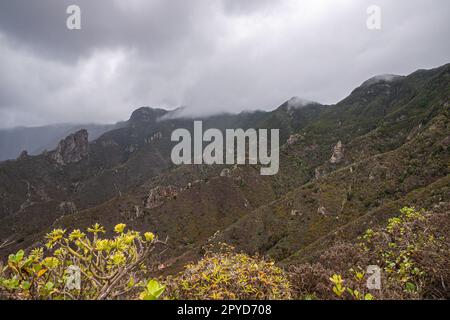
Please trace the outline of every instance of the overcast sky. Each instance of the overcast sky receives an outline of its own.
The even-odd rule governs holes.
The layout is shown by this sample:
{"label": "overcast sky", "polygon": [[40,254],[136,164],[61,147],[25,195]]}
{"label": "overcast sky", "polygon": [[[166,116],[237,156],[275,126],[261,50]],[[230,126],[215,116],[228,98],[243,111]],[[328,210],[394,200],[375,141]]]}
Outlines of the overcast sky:
{"label": "overcast sky", "polygon": [[[132,111],[141,106],[174,108],[183,105],[192,114],[208,114],[224,111],[234,112],[257,109],[272,109],[293,96],[324,103],[335,103],[349,94],[351,90],[372,76],[385,73],[408,74],[419,68],[432,68],[450,62],[450,0],[156,0],[0,0],[0,127],[25,126],[64,122],[96,122],[107,123],[127,119]],[[75,3],[81,7],[81,30],[67,30],[66,25],[66,7]],[[382,10],[381,30],[369,30],[366,26],[368,5],[377,4]]]}

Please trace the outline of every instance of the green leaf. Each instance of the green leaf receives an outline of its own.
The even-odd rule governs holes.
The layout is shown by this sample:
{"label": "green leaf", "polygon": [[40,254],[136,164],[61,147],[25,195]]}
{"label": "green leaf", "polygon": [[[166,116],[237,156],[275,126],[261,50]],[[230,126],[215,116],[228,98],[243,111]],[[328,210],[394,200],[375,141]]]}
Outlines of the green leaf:
{"label": "green leaf", "polygon": [[30,286],[31,288],[31,283],[28,281],[23,281],[21,284],[21,288],[24,290],[29,290]]}
{"label": "green leaf", "polygon": [[372,296],[370,293],[367,293],[364,297],[365,300],[374,300],[373,294]]}
{"label": "green leaf", "polygon": [[8,258],[9,262],[11,262],[17,264],[22,260],[24,256],[24,252],[23,250],[19,250],[16,254],[10,254]]}
{"label": "green leaf", "polygon": [[8,279],[3,281],[3,284],[6,288],[11,290],[16,289],[19,287],[19,280],[15,278],[11,278],[13,279]]}
{"label": "green leaf", "polygon": [[141,295],[141,299],[144,300],[155,300],[159,298],[164,291],[165,290],[165,286],[161,285],[158,281],[154,280],[150,280],[147,284],[146,289]]}
{"label": "green leaf", "polygon": [[23,259],[24,255],[24,251],[23,250],[19,250],[16,254],[16,258],[17,262],[19,262]]}
{"label": "green leaf", "polygon": [[411,283],[412,282],[408,282],[405,284],[405,288],[407,292],[411,292],[412,293],[416,291],[416,287],[415,284]]}
{"label": "green leaf", "polygon": [[49,281],[49,282],[46,283],[45,288],[49,291],[50,291],[54,288],[54,284],[53,283]]}

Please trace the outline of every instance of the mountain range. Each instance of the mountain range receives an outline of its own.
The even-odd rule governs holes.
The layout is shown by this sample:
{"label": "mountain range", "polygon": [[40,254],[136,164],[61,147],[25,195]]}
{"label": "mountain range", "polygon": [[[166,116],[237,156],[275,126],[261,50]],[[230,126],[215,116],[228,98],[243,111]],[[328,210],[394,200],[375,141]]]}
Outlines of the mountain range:
{"label": "mountain range", "polygon": [[[17,159],[0,162],[0,255],[4,256],[16,250],[36,246],[50,228],[83,228],[98,222],[110,229],[121,221],[138,230],[153,230],[161,237],[168,237],[168,247],[161,258],[162,272],[170,274],[180,270],[183,265],[200,257],[205,243],[227,242],[246,252],[270,256],[282,265],[314,261],[323,250],[340,241],[356,239],[365,229],[382,224],[402,207],[408,205],[429,209],[450,201],[450,124],[449,120],[450,82],[450,64],[431,70],[419,70],[407,76],[379,76],[368,80],[336,105],[324,105],[293,98],[272,111],[245,112],[238,114],[224,114],[194,119],[203,121],[203,127],[220,129],[253,128],[280,129],[280,172],[274,176],[261,176],[257,165],[226,166],[192,165],[174,166],[169,155],[175,143],[170,140],[172,131],[178,128],[193,130],[193,119],[176,117],[176,112],[145,107],[135,110],[127,121],[112,126],[94,126],[54,127],[48,137],[37,142],[29,141],[30,154],[22,153]],[[3,140],[27,139],[23,129],[0,134]],[[2,143],[2,158],[8,158],[19,151]],[[51,140],[62,135],[66,136],[57,143]],[[29,131],[33,137],[37,131]]]}

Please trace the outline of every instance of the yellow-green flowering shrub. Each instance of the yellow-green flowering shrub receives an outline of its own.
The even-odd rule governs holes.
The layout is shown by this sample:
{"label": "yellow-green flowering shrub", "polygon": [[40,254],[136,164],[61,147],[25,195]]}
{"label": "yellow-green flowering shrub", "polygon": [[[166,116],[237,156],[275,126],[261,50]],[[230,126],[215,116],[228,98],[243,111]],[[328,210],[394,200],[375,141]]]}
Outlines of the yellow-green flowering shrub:
{"label": "yellow-green flowering shrub", "polygon": [[[438,225],[446,221],[445,217],[439,221],[433,220],[440,215],[429,213],[409,207],[400,210],[400,214],[388,220],[385,226],[374,229],[368,229],[360,239],[361,262],[349,270],[347,280],[342,279],[340,275],[336,274],[331,277],[332,289],[335,295],[340,298],[367,299],[365,292],[366,276],[363,269],[369,264],[379,266],[383,274],[382,289],[373,291],[380,299],[417,299],[429,297],[428,288],[433,287],[434,295],[442,298],[446,288],[441,285],[434,283],[438,279],[449,281],[447,272],[438,269],[448,269],[449,265],[448,255],[449,251],[449,244],[445,234],[440,231],[442,226]],[[356,283],[359,291],[345,286],[345,282]],[[367,298],[374,299],[371,293]]]}
{"label": "yellow-green flowering shrub", "polygon": [[[46,248],[35,248],[27,256],[23,250],[9,256],[6,266],[2,268],[0,276],[0,286],[19,299],[116,299],[137,296],[139,291],[143,291],[140,297],[144,299],[157,299],[165,289],[153,280],[146,283],[144,277],[147,267],[147,261],[151,253],[155,251],[160,242],[153,233],[147,232],[142,235],[138,232],[131,230],[126,231],[126,224],[119,224],[114,228],[115,236],[111,239],[101,237],[106,232],[102,226],[96,224],[84,232],[78,229],[69,233],[62,229],[56,229],[46,235]],[[80,286],[68,286],[68,279],[73,276],[70,268],[75,268],[80,276]]]}
{"label": "yellow-green flowering shrub", "polygon": [[[299,299],[375,299],[448,299],[450,295],[448,288],[450,281],[450,242],[448,237],[450,233],[450,222],[448,211],[427,212],[407,207],[400,210],[400,214],[388,220],[385,225],[369,229],[360,237],[358,243],[337,243],[322,253],[315,264],[303,264],[291,267],[290,277],[294,298]],[[370,265],[378,266],[381,271],[381,290],[367,289],[367,282],[369,275],[365,272]]]}
{"label": "yellow-green flowering shrub", "polygon": [[252,257],[246,254],[234,252],[232,247],[222,244],[222,248],[219,252],[207,251],[204,257],[197,263],[187,265],[184,271],[175,277],[167,279],[167,293],[169,297],[176,299],[187,299],[191,300],[202,299],[223,299],[227,300],[244,299],[290,299],[291,297],[289,282],[284,271],[275,265],[273,261],[268,260],[256,256]]}
{"label": "yellow-green flowering shrub", "polygon": [[[400,210],[400,215],[389,219],[385,227],[374,230],[368,229],[363,236],[360,245],[365,254],[373,256],[372,261],[381,267],[385,275],[385,289],[401,292],[404,297],[413,298],[420,298],[429,294],[427,286],[432,282],[442,283],[444,278],[448,281],[449,274],[442,270],[450,268],[449,255],[450,254],[448,236],[442,229],[448,228],[448,213],[443,215],[428,213],[423,210],[417,210],[408,206]],[[439,294],[440,289],[444,294],[445,288],[441,285],[437,285],[433,294]]]}
{"label": "yellow-green flowering shrub", "polygon": [[[337,274],[332,274],[334,275],[328,279],[333,283],[332,292],[339,298],[343,298],[346,293],[350,299],[355,300],[373,300],[374,296],[368,292],[363,292],[368,290],[366,289],[364,290],[347,287],[344,283],[344,281],[341,276]],[[357,272],[355,276],[356,280],[361,283],[364,279],[364,273]]]}

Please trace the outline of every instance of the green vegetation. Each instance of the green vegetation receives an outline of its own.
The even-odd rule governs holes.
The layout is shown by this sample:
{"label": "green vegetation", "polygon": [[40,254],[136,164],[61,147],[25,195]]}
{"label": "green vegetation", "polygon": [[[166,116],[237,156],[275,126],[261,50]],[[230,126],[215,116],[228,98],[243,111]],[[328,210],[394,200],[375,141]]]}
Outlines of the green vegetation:
{"label": "green vegetation", "polygon": [[204,257],[198,263],[186,265],[184,272],[167,280],[168,293],[171,298],[178,299],[217,299],[234,300],[249,299],[253,300],[258,299],[264,300],[271,299],[291,299],[290,286],[286,274],[283,270],[276,266],[274,262],[257,256],[252,257],[246,254],[234,252],[233,248],[221,243],[221,248],[216,252],[208,248]]}
{"label": "green vegetation", "polygon": [[[46,250],[41,247],[33,249],[28,256],[23,250],[10,255],[6,266],[0,275],[0,285],[12,296],[19,299],[109,299],[126,298],[145,288],[140,297],[145,300],[158,298],[165,289],[152,279],[147,284],[144,280],[147,268],[146,261],[155,250],[160,242],[153,233],[147,232],[142,235],[138,232],[130,230],[125,231],[126,224],[117,224],[114,229],[115,237],[110,239],[100,237],[106,232],[102,226],[96,224],[87,230],[87,234],[77,229],[68,234],[66,230],[56,229],[46,235]],[[76,266],[79,271],[81,287],[67,285],[71,273],[70,266]]]}
{"label": "green vegetation", "polygon": [[[359,300],[386,299],[444,299],[449,297],[445,284],[450,282],[450,251],[448,235],[450,225],[447,213],[442,214],[418,211],[413,208],[406,207],[401,210],[399,215],[390,219],[385,226],[374,229],[367,229],[357,244],[345,243],[337,244],[324,252],[316,264],[304,264],[293,267],[291,274],[291,282],[297,299],[302,299],[313,297],[319,299],[355,299]],[[368,290],[366,285],[369,275],[365,273],[368,265],[375,265],[379,267],[382,273],[380,290]]]}
{"label": "green vegetation", "polygon": [[[3,268],[0,278],[0,286],[11,298],[22,299],[131,299],[154,300],[161,298],[168,299],[223,299],[227,300],[252,299],[346,299],[357,300],[449,298],[445,285],[450,280],[449,245],[448,237],[450,226],[447,214],[427,212],[405,206],[398,215],[389,219],[385,226],[367,229],[359,238],[358,243],[339,243],[324,251],[316,263],[293,265],[288,272],[276,265],[274,261],[258,256],[252,256],[238,252],[231,246],[221,243],[208,245],[202,258],[197,262],[186,265],[183,271],[174,276],[161,277],[158,281],[153,279],[145,281],[152,272],[146,267],[150,256],[160,242],[154,234],[149,232],[142,234],[133,230],[125,231],[125,224],[116,224],[114,239],[100,238],[106,229],[97,224],[87,230],[91,237],[77,229],[68,234],[63,229],[56,229],[47,235],[46,248],[34,248],[27,256],[23,250],[9,256],[7,266]],[[370,276],[366,272],[368,265],[376,265],[381,271],[381,289],[368,289],[367,282]],[[81,288],[67,288],[68,266],[79,266],[81,273]]]}
{"label": "green vegetation", "polygon": [[[116,290],[102,299],[208,298],[207,287],[219,297],[262,299],[273,297],[272,286],[285,298],[306,299],[405,299],[450,298],[449,254],[450,170],[450,120],[449,97],[450,63],[434,70],[423,70],[387,83],[381,82],[363,85],[338,104],[329,106],[315,105],[292,109],[288,102],[273,111],[214,116],[203,120],[206,128],[280,128],[280,173],[273,177],[261,177],[257,166],[170,166],[170,135],[174,127],[192,129],[192,119],[156,121],[166,111],[140,108],[122,128],[108,132],[88,146],[88,157],[64,167],[55,163],[55,151],[0,163],[0,258],[6,260],[9,253],[16,252],[4,268],[0,296],[24,299],[96,299],[105,279],[92,281],[90,292],[66,293],[55,277],[65,276],[66,260],[78,262],[69,251],[64,258],[55,255],[65,242],[59,238],[53,248],[31,249],[40,244],[44,233],[56,227],[51,237],[68,239],[71,249],[88,258],[91,250],[84,252],[80,230],[71,236],[61,231],[76,228],[83,230],[97,222],[111,231],[119,219],[135,230],[158,230],[159,235],[170,238],[170,244],[159,258],[156,247],[142,263],[148,270],[137,270],[129,292]],[[280,270],[290,283],[289,290],[280,290],[281,282],[258,283],[254,263],[271,276]],[[236,282],[223,283],[220,275],[233,275],[240,270],[250,277],[247,283],[258,290],[249,293]],[[379,266],[382,273],[382,290],[368,290],[366,284],[370,274],[366,267],[371,265]],[[234,246],[237,251],[207,252],[203,259],[199,255],[206,243],[226,243]],[[118,270],[130,263],[128,252],[117,250],[110,263]],[[41,277],[23,271],[22,264],[34,255],[31,265],[47,270]],[[156,206],[150,205],[154,188],[176,189],[176,197],[170,192],[160,194]],[[405,209],[395,218],[395,212],[407,204],[427,211]],[[137,250],[146,239],[143,233],[135,242]],[[219,262],[219,275],[211,274],[215,262]],[[115,236],[129,233],[119,225]],[[81,282],[89,283],[91,275],[86,271]],[[343,142],[337,156],[331,161],[339,142]],[[123,277],[118,284],[122,287],[131,280]],[[223,168],[229,169],[229,175],[221,176]],[[158,282],[147,280],[160,275]],[[87,232],[91,243],[95,234]],[[196,277],[203,272],[206,279]],[[257,252],[264,258],[251,255]],[[109,263],[103,262],[106,272]],[[157,260],[159,269],[153,268]]]}

